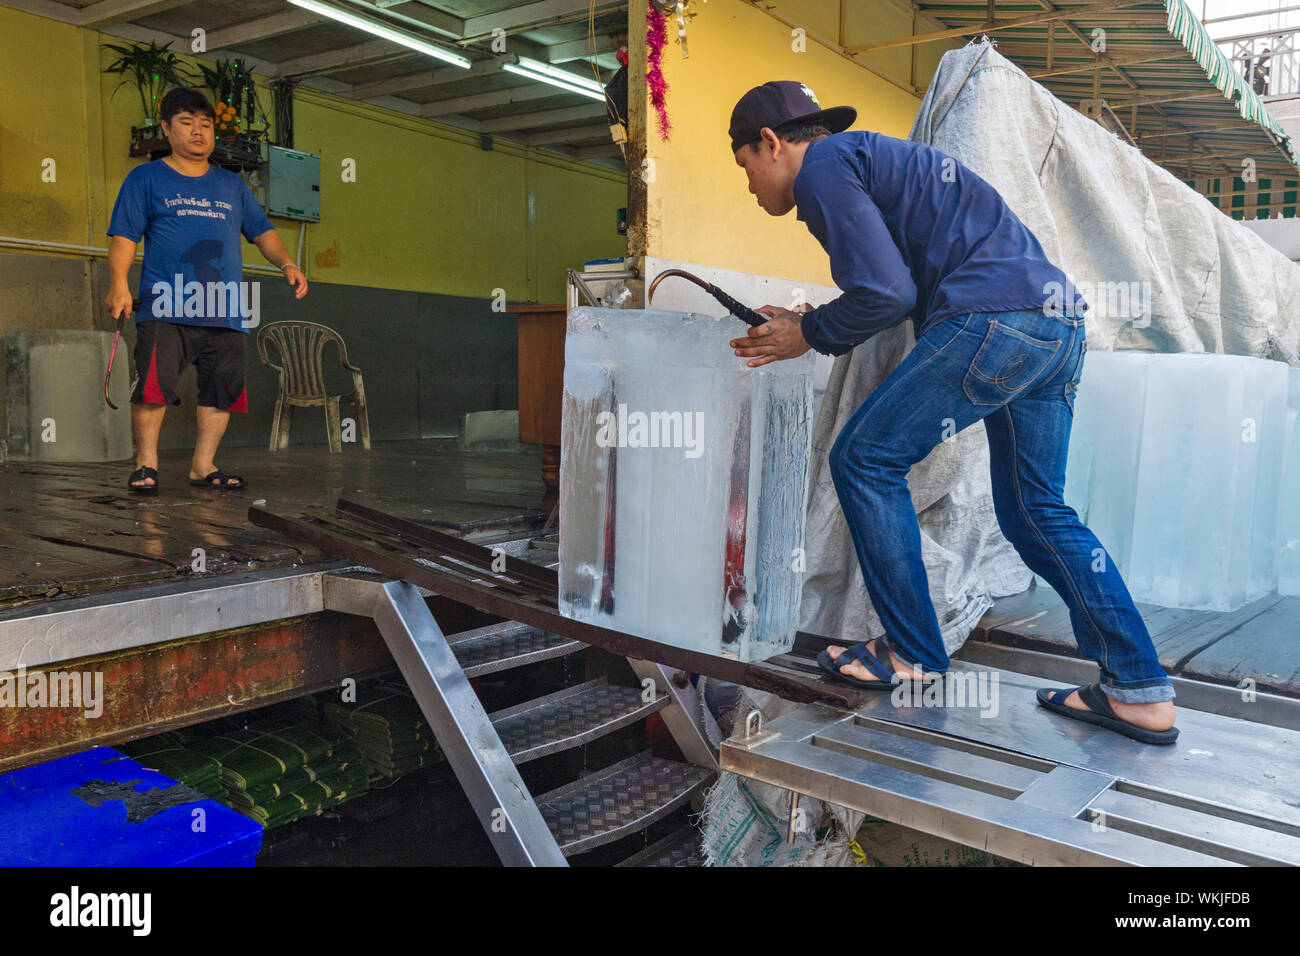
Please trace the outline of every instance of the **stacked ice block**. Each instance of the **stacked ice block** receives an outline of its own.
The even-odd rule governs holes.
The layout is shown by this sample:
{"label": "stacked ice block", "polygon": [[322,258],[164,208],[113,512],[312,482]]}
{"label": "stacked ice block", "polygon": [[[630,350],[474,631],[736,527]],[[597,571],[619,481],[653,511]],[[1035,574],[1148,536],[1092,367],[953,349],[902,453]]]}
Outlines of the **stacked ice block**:
{"label": "stacked ice block", "polygon": [[1288,380],[1287,442],[1279,514],[1279,594],[1300,597],[1300,368],[1290,368]]}
{"label": "stacked ice block", "polygon": [[568,313],[561,464],[559,607],[562,614],[661,642],[749,662],[790,650],[799,620],[806,491],[812,427],[812,354],[751,369],[727,344],[747,331],[740,320],[677,312],[579,308]]}
{"label": "stacked ice block", "polygon": [[1135,600],[1170,607],[1230,611],[1279,587],[1279,567],[1286,564],[1284,525],[1290,520],[1294,538],[1300,474],[1293,461],[1284,478],[1288,431],[1295,433],[1295,386],[1288,411],[1288,383],[1297,373],[1281,363],[1241,356],[1193,353],[1093,352],[1087,356],[1076,400],[1065,496],[1120,568]]}

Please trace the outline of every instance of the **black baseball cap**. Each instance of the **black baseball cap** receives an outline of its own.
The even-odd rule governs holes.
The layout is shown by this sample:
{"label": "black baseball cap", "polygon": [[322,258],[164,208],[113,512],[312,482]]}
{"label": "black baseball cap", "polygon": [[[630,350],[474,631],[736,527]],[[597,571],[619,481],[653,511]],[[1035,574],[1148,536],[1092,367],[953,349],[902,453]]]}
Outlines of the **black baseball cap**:
{"label": "black baseball cap", "polygon": [[729,132],[733,154],[741,146],[759,139],[763,127],[775,129],[794,121],[819,123],[835,133],[845,130],[856,121],[856,108],[845,106],[822,109],[812,89],[799,81],[770,81],[748,91],[738,102],[732,112]]}

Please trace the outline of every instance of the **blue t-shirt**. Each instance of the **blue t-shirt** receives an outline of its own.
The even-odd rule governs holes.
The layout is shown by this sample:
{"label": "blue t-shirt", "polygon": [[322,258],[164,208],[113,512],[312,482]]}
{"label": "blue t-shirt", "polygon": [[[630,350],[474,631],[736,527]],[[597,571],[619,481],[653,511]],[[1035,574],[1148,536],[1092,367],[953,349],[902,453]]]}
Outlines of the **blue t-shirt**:
{"label": "blue t-shirt", "polygon": [[245,321],[253,316],[260,294],[254,286],[242,284],[241,234],[249,241],[274,227],[243,180],[234,173],[212,165],[202,177],[183,176],[161,159],[132,168],[118,193],[107,234],[145,242],[139,294],[141,302],[136,321],[167,321],[179,324],[235,328],[248,333]]}
{"label": "blue t-shirt", "polygon": [[1068,315],[1081,314],[1087,307],[1062,270],[1048,260],[1037,239],[1009,208],[994,187],[948,155],[930,146],[869,131],[848,131],[810,143],[793,186],[799,218],[829,254],[833,280],[844,293],[831,302],[803,314],[801,324],[805,341],[818,352],[839,356],[878,332],[912,317],[917,339],[935,322],[963,313],[1055,308]]}

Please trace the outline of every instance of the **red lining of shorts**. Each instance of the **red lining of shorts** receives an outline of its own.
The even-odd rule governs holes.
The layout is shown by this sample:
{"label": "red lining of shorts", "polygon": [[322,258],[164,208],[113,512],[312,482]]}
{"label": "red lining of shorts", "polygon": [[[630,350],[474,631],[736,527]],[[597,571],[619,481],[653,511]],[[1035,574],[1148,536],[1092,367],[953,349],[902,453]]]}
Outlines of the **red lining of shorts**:
{"label": "red lining of shorts", "polygon": [[157,342],[153,346],[148,370],[142,394],[142,401],[147,404],[166,405],[167,401],[160,387],[157,374],[156,363]]}

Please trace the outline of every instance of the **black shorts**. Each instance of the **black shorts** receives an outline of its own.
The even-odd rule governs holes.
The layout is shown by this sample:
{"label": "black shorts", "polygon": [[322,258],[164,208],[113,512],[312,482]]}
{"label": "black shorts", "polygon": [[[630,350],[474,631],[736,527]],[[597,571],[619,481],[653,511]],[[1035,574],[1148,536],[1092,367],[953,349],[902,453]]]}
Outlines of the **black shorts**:
{"label": "black shorts", "polygon": [[197,368],[198,404],[232,412],[246,412],[245,363],[248,334],[236,329],[178,324],[159,320],[138,322],[134,358],[138,381],[130,399],[133,404],[181,405],[176,389],[180,376],[191,363]]}

